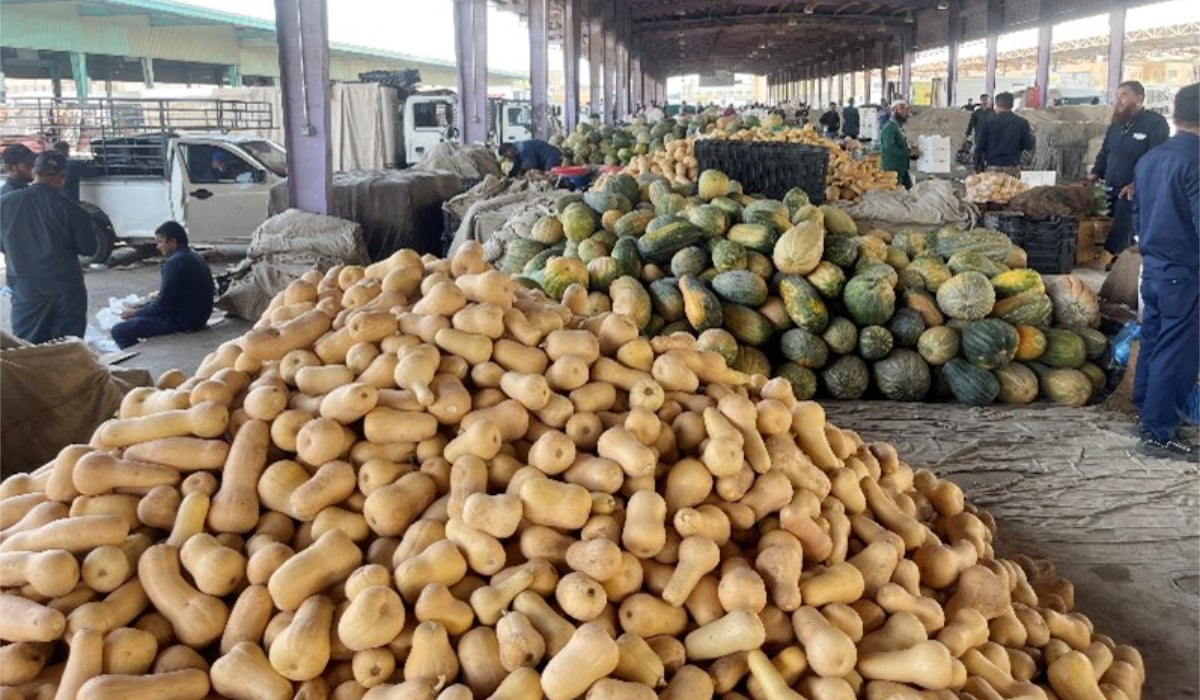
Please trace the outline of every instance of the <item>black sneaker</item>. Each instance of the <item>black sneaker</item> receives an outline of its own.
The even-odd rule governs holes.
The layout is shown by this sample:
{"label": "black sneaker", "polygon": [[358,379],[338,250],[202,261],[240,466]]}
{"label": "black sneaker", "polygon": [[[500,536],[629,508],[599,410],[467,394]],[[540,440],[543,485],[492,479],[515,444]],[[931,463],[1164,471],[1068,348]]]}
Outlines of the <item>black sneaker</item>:
{"label": "black sneaker", "polygon": [[1173,439],[1162,443],[1151,435],[1143,435],[1136,449],[1138,453],[1151,457],[1192,462],[1200,462],[1200,449],[1193,445]]}

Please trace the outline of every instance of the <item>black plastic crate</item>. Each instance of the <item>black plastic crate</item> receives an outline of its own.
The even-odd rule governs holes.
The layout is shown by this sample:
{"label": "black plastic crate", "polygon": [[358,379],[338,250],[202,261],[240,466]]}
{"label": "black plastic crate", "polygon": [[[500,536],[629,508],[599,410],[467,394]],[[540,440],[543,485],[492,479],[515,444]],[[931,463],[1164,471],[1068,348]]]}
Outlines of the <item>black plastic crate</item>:
{"label": "black plastic crate", "polygon": [[694,151],[700,170],[717,169],[740,182],[746,194],[760,194],[780,200],[790,188],[798,187],[805,191],[813,203],[819,204],[825,202],[825,185],[829,154],[827,149],[810,145],[774,142],[737,141],[702,139],[695,142]]}
{"label": "black plastic crate", "polygon": [[1035,220],[1009,211],[985,214],[984,225],[1005,234],[1017,245],[1023,248],[1027,255],[1028,267],[1044,274],[1067,274],[1073,269],[1077,243],[1078,221],[1075,217],[1053,217],[1042,220]]}

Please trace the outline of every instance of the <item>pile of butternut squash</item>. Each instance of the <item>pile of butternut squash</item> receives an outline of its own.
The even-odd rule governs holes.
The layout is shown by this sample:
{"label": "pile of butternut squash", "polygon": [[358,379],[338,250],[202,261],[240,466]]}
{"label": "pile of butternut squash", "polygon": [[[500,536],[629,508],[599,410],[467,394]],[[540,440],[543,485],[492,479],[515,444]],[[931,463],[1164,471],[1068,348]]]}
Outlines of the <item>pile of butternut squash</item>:
{"label": "pile of butternut squash", "polygon": [[992,518],[968,504],[955,484],[904,463],[893,448],[831,425],[817,403],[796,401],[787,382],[743,375],[684,335],[644,339],[624,316],[583,317],[587,290],[571,289],[555,304],[484,265],[479,247],[468,245],[451,261],[401,251],[383,262],[310,273],[278,295],[258,326],[210,354],[192,379],[171,371],[152,389],[134,390],[88,444],[68,446],[48,465],[0,484],[0,698],[164,700],[236,699],[508,700],[752,698],[758,700],[1017,698],[1137,700],[1145,676],[1138,652],[1098,633],[1073,607],[1073,587],[1044,562],[994,557]]}

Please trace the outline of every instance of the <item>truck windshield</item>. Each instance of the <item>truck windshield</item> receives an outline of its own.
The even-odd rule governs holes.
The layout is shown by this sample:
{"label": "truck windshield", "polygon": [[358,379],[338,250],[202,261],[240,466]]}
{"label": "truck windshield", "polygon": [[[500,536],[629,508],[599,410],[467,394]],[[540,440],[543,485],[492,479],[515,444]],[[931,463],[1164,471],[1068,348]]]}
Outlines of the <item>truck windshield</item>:
{"label": "truck windshield", "polygon": [[256,141],[241,141],[238,145],[262,165],[276,175],[282,177],[287,177],[287,166],[285,150],[273,142],[264,140]]}

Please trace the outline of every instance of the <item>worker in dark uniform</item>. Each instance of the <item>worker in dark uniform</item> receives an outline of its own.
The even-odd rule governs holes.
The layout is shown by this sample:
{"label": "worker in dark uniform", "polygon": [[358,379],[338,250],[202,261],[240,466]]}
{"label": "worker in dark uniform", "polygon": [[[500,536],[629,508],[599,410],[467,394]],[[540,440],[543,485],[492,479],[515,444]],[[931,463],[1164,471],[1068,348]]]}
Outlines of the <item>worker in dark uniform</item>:
{"label": "worker in dark uniform", "polygon": [[1028,121],[1012,112],[1015,97],[1010,93],[1004,92],[996,95],[995,102],[995,116],[979,124],[976,132],[975,155],[975,166],[977,171],[996,170],[1019,178],[1022,153],[1034,149],[1035,140]]}
{"label": "worker in dark uniform", "polygon": [[909,146],[902,125],[907,121],[909,114],[908,102],[898,99],[891,106],[891,118],[884,125],[880,133],[881,163],[882,170],[897,173],[897,181],[907,189],[912,189],[913,183],[909,172],[910,160],[916,157],[914,149]]}
{"label": "worker in dark uniform", "polygon": [[29,186],[0,198],[0,251],[7,256],[7,280],[12,292],[12,324],[14,334],[29,342],[40,343],[69,335],[83,338],[86,328],[87,293],[78,257],[95,253],[96,240],[91,219],[83,210],[60,193],[66,182],[67,161],[59,152],[49,151],[38,155],[33,171],[35,181]]}
{"label": "worker in dark uniform", "polygon": [[1135,169],[1133,206],[1136,211],[1140,251],[1143,258],[1141,277],[1142,319],[1141,343],[1135,374],[1133,400],[1141,417],[1139,452],[1153,456],[1200,461],[1200,449],[1176,436],[1190,391],[1195,387],[1200,369],[1200,84],[1192,84],[1180,90],[1175,97],[1173,116],[1177,131],[1175,136],[1140,159]]}
{"label": "worker in dark uniform", "polygon": [[2,160],[6,180],[0,188],[0,196],[26,187],[34,180],[33,169],[36,154],[26,146],[21,144],[14,144],[5,148],[0,160]]}
{"label": "worker in dark uniform", "polygon": [[1119,85],[1116,92],[1112,121],[1105,134],[1101,148],[1089,177],[1090,181],[1104,180],[1109,190],[1110,214],[1113,221],[1104,248],[1115,257],[1133,244],[1135,232],[1132,211],[1134,172],[1139,159],[1151,149],[1165,142],[1169,136],[1169,127],[1163,115],[1143,109],[1145,90],[1139,81],[1127,81]]}
{"label": "worker in dark uniform", "polygon": [[843,110],[842,117],[843,121],[842,128],[843,134],[847,137],[857,139],[860,133],[860,116],[859,111],[855,105],[855,100],[852,96],[848,101],[847,105]]}
{"label": "worker in dark uniform", "polygon": [[210,268],[204,258],[189,247],[186,230],[175,221],[167,221],[155,231],[156,248],[163,257],[160,288],[157,298],[149,305],[139,310],[126,310],[122,315],[124,320],[113,327],[111,333],[118,346],[123,349],[133,345],[146,338],[180,332],[196,331],[205,328],[213,308],[215,288]]}
{"label": "worker in dark uniform", "polygon": [[838,113],[836,102],[831,102],[826,112],[823,113],[819,119],[819,123],[823,128],[825,137],[832,139],[836,138],[841,127],[841,119]]}
{"label": "worker in dark uniform", "polygon": [[500,157],[510,160],[512,165],[509,175],[515,177],[532,170],[547,171],[562,164],[562,153],[558,148],[543,140],[534,139],[512,143],[504,143],[499,150]]}
{"label": "worker in dark uniform", "polygon": [[966,131],[965,137],[969,139],[973,137],[981,125],[991,120],[995,115],[995,111],[992,107],[990,97],[986,94],[981,94],[979,104],[974,106],[969,110],[971,114]]}
{"label": "worker in dark uniform", "polygon": [[77,160],[71,160],[70,155],[71,145],[66,141],[60,140],[53,144],[53,149],[61,154],[68,159],[67,164],[67,179],[62,193],[74,202],[79,202],[80,198],[80,180],[82,163]]}

